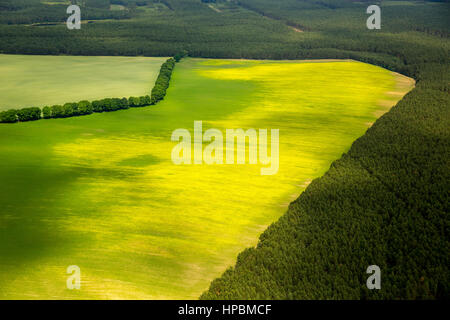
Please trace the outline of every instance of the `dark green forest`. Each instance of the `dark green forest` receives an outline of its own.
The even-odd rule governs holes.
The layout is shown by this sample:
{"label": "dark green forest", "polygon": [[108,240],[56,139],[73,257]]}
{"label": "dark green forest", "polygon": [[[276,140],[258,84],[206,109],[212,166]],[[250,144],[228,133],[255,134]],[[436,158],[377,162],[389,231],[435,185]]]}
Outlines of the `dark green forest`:
{"label": "dark green forest", "polygon": [[[65,21],[59,12],[44,19],[39,13],[50,6],[34,0],[1,1],[0,8],[0,53],[39,54],[172,56],[184,50],[194,57],[275,59],[313,59],[330,58],[355,59],[388,68],[416,79],[416,87],[354,143],[349,151],[333,163],[326,175],[313,181],[297,200],[291,203],[287,212],[261,235],[257,246],[239,254],[236,264],[215,280],[201,298],[206,299],[441,299],[450,297],[450,221],[449,217],[450,145],[450,40],[450,3],[446,1],[396,1],[306,0],[258,0],[216,1],[214,10],[200,0],[109,1],[124,7],[121,11],[109,10],[105,4],[86,1],[81,18],[93,20],[78,30],[68,30],[61,22],[46,26],[41,23]],[[382,11],[382,30],[366,29],[367,5],[379,3]],[[367,290],[366,285],[366,267],[373,264],[381,267],[382,290]],[[29,11],[28,4],[34,2],[35,9]],[[13,116],[6,111],[4,117],[8,119]],[[34,116],[31,109],[24,116]]]}
{"label": "dark green forest", "polygon": [[[28,25],[34,24],[37,25],[54,25],[65,22],[68,16],[66,13],[67,5],[64,0],[49,1],[51,5],[45,3],[45,1],[35,0],[2,0],[0,3],[0,24],[15,25],[13,24]],[[75,4],[80,4],[82,9],[82,19],[89,20],[120,19],[129,19],[135,15],[136,11],[132,9],[128,10],[114,11],[109,10],[110,6],[109,0],[92,0],[76,1],[70,1]]]}

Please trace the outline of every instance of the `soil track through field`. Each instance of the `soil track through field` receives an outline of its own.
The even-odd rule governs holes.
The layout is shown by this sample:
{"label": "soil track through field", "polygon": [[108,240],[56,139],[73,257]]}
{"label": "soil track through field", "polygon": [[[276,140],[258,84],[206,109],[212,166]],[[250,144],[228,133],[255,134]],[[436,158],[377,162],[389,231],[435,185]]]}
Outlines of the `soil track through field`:
{"label": "soil track through field", "polygon": [[290,28],[296,32],[303,33],[301,32],[305,32],[304,31],[295,27],[291,26],[288,27]]}
{"label": "soil track through field", "polygon": [[208,7],[215,11],[216,12],[220,13],[223,12],[219,9],[210,4],[208,4]]}
{"label": "soil track through field", "polygon": [[295,27],[292,22],[288,22],[279,17],[275,17],[266,13],[262,11],[255,10],[255,9],[240,3],[237,4],[246,10],[251,11],[258,14],[265,18],[283,23],[284,24],[290,29],[298,33],[303,33],[304,31],[300,25],[295,24]]}

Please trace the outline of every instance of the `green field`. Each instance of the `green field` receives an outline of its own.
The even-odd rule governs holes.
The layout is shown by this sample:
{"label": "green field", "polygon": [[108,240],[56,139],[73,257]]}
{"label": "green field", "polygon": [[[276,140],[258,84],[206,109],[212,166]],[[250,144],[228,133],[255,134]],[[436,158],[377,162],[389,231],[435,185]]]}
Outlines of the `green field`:
{"label": "green field", "polygon": [[[209,282],[235,263],[236,255],[245,248],[256,244],[259,234],[286,211],[288,204],[298,197],[311,180],[323,174],[379,116],[403,96],[412,86],[410,79],[378,67],[353,61],[302,62],[186,59],[176,66],[165,100],[155,106],[79,117],[0,125],[0,285],[0,298],[49,299],[61,298],[126,299],[196,298],[209,287]],[[173,165],[170,156],[175,143],[170,140],[172,130],[179,128],[193,129],[194,120],[203,120],[204,130],[211,128],[272,128],[280,130],[280,168],[275,176],[260,176],[260,165]],[[66,290],[66,267],[77,264],[81,269],[82,290]],[[103,89],[102,83],[92,88],[93,93]],[[59,84],[67,90],[72,88]]]}
{"label": "green field", "polygon": [[167,58],[129,57],[95,57],[61,56],[42,56],[8,55],[0,54],[0,106],[0,110],[34,106],[41,107],[46,105],[63,104],[67,102],[77,102],[81,100],[87,100],[91,101],[96,99],[138,96],[149,94],[158,74],[161,65]]}

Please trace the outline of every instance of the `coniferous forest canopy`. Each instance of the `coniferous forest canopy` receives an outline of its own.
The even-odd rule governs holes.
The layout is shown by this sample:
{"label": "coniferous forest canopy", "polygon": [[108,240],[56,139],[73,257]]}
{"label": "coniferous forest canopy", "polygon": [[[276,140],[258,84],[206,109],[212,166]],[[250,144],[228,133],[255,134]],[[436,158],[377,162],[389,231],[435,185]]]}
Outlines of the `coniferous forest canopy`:
{"label": "coniferous forest canopy", "polygon": [[[167,57],[186,51],[192,57],[215,58],[280,59],[353,59],[381,66],[416,79],[416,87],[354,143],[349,151],[333,163],[326,175],[313,181],[297,200],[291,203],[286,213],[260,236],[258,245],[239,254],[235,266],[231,267],[204,292],[202,299],[447,299],[450,295],[450,221],[449,217],[450,145],[450,40],[450,1],[376,1],[382,8],[382,30],[367,30],[366,25],[366,8],[373,1],[329,0],[239,0],[234,1],[170,0],[99,0],[71,1],[82,6],[82,29],[70,33],[64,24],[67,17],[65,9],[70,1],[4,0],[0,3],[0,53],[18,54],[162,56]],[[365,269],[374,262],[382,269],[383,290],[367,290]],[[26,109],[22,117],[36,118],[35,109]],[[161,84],[162,97],[167,86]]]}

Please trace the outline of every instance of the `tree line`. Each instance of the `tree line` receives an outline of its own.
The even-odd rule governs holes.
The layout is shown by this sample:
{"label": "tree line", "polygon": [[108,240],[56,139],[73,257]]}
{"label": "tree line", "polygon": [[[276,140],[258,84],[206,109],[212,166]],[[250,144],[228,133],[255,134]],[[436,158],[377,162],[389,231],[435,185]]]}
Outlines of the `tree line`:
{"label": "tree line", "polygon": [[[62,105],[44,106],[42,110],[38,107],[29,107],[16,110],[12,109],[0,112],[0,123],[11,123],[31,121],[42,119],[60,118],[64,118],[84,115],[88,115],[94,113],[108,112],[131,108],[132,107],[142,107],[155,104],[164,98],[166,91],[169,86],[170,79],[176,62],[175,58],[171,58],[162,64],[159,74],[150,95],[137,97],[121,98],[105,98],[100,100],[90,101],[85,100],[77,102],[66,103]],[[185,56],[185,53],[177,54],[178,62],[181,56]]]}
{"label": "tree line", "polygon": [[[166,62],[162,64],[160,71],[154,86],[151,93],[151,103],[154,104],[163,99],[169,86],[170,79],[176,62],[174,58],[169,58]],[[179,62],[178,56],[180,55],[176,55]]]}

